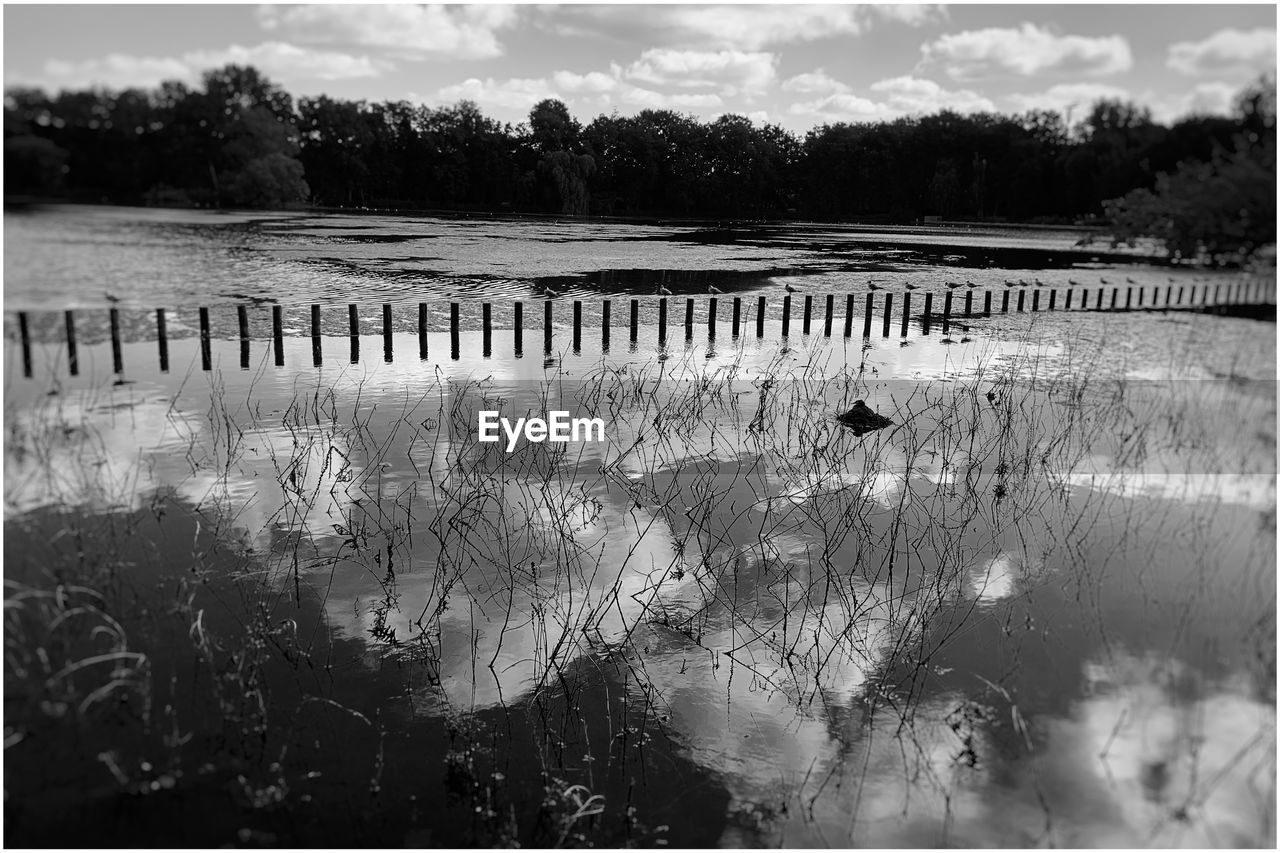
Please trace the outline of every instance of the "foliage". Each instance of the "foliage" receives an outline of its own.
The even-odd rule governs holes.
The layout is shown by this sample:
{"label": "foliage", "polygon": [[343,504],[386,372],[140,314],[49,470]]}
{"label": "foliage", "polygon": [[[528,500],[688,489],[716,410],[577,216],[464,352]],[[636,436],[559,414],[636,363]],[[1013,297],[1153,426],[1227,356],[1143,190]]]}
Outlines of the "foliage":
{"label": "foliage", "polygon": [[1219,147],[1207,162],[1181,162],[1174,171],[1158,175],[1154,189],[1139,188],[1105,203],[1106,209],[1120,240],[1146,236],[1158,237],[1172,256],[1190,259],[1203,259],[1214,263],[1241,262],[1260,249],[1276,242],[1275,81],[1271,76],[1245,91],[1237,101],[1238,123],[1230,150]]}
{"label": "foliage", "polygon": [[[1158,174],[1173,175],[1182,163],[1212,163],[1216,182],[1246,175],[1246,164],[1228,165],[1236,136],[1254,134],[1262,144],[1275,136],[1264,92],[1246,93],[1236,118],[1193,117],[1165,127],[1134,104],[1099,101],[1072,124],[1069,116],[1038,110],[1015,116],[948,113],[867,124],[828,123],[800,137],[779,126],[728,114],[706,122],[668,110],[646,109],[634,116],[602,115],[583,125],[556,99],[541,100],[517,128],[488,118],[469,100],[436,109],[400,101],[371,103],[320,96],[295,99],[250,67],[229,66],[207,73],[197,89],[170,81],[153,90],[63,92],[52,98],[39,90],[16,88],[7,91],[5,118],[6,157],[11,166],[10,191],[138,203],[163,186],[165,197],[200,204],[274,206],[301,201],[330,206],[505,210],[577,215],[652,215],[688,217],[850,219],[909,222],[924,216],[1025,221],[1097,220],[1107,199],[1156,189]],[[1129,211],[1145,209],[1141,193],[1127,201]],[[1138,228],[1138,212],[1122,216],[1127,227]]]}

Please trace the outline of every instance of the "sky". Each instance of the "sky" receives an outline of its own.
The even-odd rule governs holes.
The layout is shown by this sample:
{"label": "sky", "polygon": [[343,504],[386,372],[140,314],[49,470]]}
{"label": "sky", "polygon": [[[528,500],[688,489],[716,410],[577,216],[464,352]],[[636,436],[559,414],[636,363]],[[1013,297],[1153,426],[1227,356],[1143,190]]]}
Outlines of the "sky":
{"label": "sky", "polygon": [[1101,97],[1138,101],[1165,123],[1191,113],[1228,113],[1235,93],[1276,64],[1276,7],[1272,5],[683,5],[185,5],[7,5],[3,8],[4,84],[48,89],[153,87],[165,79],[197,83],[202,71],[229,63],[252,64],[295,96],[320,95],[366,101],[404,100],[435,107],[472,99],[491,117],[514,124],[527,120],[530,108],[542,98],[559,97],[583,123],[600,114],[632,115],[646,108],[670,109],[706,120],[731,112],[802,132],[827,122],[883,120],[950,109],[958,112],[1054,110],[1075,122]]}

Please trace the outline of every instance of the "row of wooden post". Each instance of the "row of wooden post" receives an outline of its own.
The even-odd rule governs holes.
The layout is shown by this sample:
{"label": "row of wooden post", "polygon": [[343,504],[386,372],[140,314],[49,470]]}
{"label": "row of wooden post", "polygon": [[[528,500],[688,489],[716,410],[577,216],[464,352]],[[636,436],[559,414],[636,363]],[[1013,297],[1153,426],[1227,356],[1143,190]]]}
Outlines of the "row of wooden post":
{"label": "row of wooden post", "polygon": [[[1209,285],[1204,285],[1197,304],[1196,284],[1187,295],[1184,286],[1167,286],[1163,307],[1185,305],[1202,306],[1262,301],[1270,282],[1230,284],[1225,302],[1219,299],[1222,285],[1214,285],[1212,302],[1209,298]],[[199,316],[202,369],[211,370],[212,362],[209,309],[201,306]],[[70,375],[79,374],[74,311],[65,311],[65,332]],[[119,309],[110,308],[109,315],[114,373],[123,373]],[[25,377],[32,376],[31,342],[27,312],[17,312]],[[272,333],[275,365],[284,365],[282,306],[272,306]],[[241,367],[248,369],[250,336],[247,307],[237,306]],[[313,362],[318,367],[322,361],[321,306],[311,304],[311,331]],[[169,364],[165,309],[155,310],[161,372],[168,372]],[[351,363],[358,363],[360,355],[360,334],[358,306],[348,305]],[[428,359],[428,303],[418,303],[418,334],[420,359]],[[451,359],[460,358],[460,303],[450,302]],[[382,304],[383,360],[392,362],[392,306]],[[484,302],[482,307],[482,345],[484,358],[492,355],[492,303]],[[513,302],[513,328],[515,356],[523,356],[523,302]],[[582,301],[573,300],[572,348],[575,353],[581,350]],[[552,353],[553,301],[544,301],[544,353]],[[665,346],[667,337],[668,298],[661,297],[658,306],[658,346]],[[888,291],[883,295],[882,337],[891,335],[894,294]],[[611,299],[602,300],[602,348],[607,352],[610,345]],[[825,294],[823,336],[831,337],[835,310],[835,294]],[[953,290],[946,291],[941,316],[943,334],[949,334],[953,311]],[[869,291],[865,297],[863,337],[871,337],[875,294]],[[928,335],[933,317],[933,292],[926,292],[921,317],[922,333]],[[902,293],[900,335],[906,338],[911,310],[912,291]],[[742,298],[732,297],[731,334],[739,337],[742,325]],[[802,312],[803,334],[811,334],[814,295],[805,293]],[[856,295],[846,295],[843,337],[851,337]],[[1088,310],[1089,289],[1066,289],[1064,309],[1071,310],[1075,293],[1081,293],[1079,310]],[[758,296],[754,328],[757,337],[764,337],[766,297]],[[639,299],[630,299],[630,342],[637,342],[639,323]],[[719,303],[715,296],[709,298],[707,321],[708,335],[715,337]],[[781,336],[790,336],[791,293],[783,297]],[[692,337],[696,299],[687,298],[684,321],[686,337]],[[974,317],[974,290],[964,291],[963,317]],[[992,316],[992,291],[984,289],[981,316]],[[1013,288],[1001,293],[1000,313],[1009,313]],[[1027,289],[1017,288],[1016,312],[1025,312]],[[1104,310],[1105,287],[1098,287],[1093,310]],[[1040,311],[1041,289],[1032,290],[1031,311]],[[1134,309],[1134,287],[1126,289],[1124,310]],[[1118,309],[1119,288],[1111,288],[1109,310]],[[1056,310],[1057,289],[1049,291],[1047,310]],[[1136,307],[1144,308],[1145,288],[1138,287]],[[1151,308],[1160,307],[1158,287],[1153,289]]]}

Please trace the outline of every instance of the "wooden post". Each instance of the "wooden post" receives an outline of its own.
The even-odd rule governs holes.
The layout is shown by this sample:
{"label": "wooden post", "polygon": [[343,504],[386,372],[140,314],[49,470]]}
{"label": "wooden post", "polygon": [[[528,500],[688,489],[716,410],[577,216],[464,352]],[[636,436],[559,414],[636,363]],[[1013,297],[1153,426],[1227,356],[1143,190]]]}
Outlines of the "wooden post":
{"label": "wooden post", "polygon": [[826,297],[826,314],[824,326],[824,337],[831,337],[834,308],[834,294],[829,293]]}
{"label": "wooden post", "polygon": [[118,375],[123,374],[123,367],[120,334],[119,319],[119,312],[117,308],[113,307],[109,309],[109,317],[113,362],[113,372]]}
{"label": "wooden post", "polygon": [[240,346],[240,367],[245,370],[249,369],[250,363],[250,347],[247,308],[243,305],[237,305],[237,311]]}
{"label": "wooden post", "polygon": [[[428,329],[429,325],[428,304],[421,301],[418,305],[418,332],[419,352],[420,360],[426,360],[428,357]],[[517,316],[519,312],[519,303],[517,303]],[[520,325],[518,319],[516,325],[518,330]]]}
{"label": "wooden post", "polygon": [[741,301],[740,297],[734,296],[732,303],[732,337],[737,338],[739,335],[740,329]]}
{"label": "wooden post", "polygon": [[574,354],[579,354],[581,350],[581,334],[582,312],[582,304],[580,300],[573,300],[573,326],[572,349]]}
{"label": "wooden post", "polygon": [[[275,357],[276,367],[284,367],[284,309],[277,305],[271,305],[271,337],[272,347],[275,351]],[[320,346],[319,332],[320,306],[316,305],[312,309],[311,316],[317,327],[316,332],[316,351],[319,352]]]}
{"label": "wooden post", "polygon": [[1096,310],[1101,310],[1103,307],[1104,291],[1104,287],[1099,287],[1097,294],[1096,307],[1095,305]]}
{"label": "wooden post", "polygon": [[1025,298],[1026,292],[1025,288],[1020,288],[1018,294],[1017,312],[1024,312],[1025,308]]}
{"label": "wooden post", "polygon": [[491,357],[492,353],[492,332],[491,303],[485,301],[482,305],[482,357],[487,358]]}
{"label": "wooden post", "polygon": [[450,326],[451,348],[451,360],[460,360],[460,307],[458,302],[455,301],[450,303]]}
{"label": "wooden post", "polygon": [[[312,343],[313,365],[319,367],[322,363],[321,316],[321,308],[319,304],[312,304],[311,309],[311,337]],[[283,347],[281,313],[278,306],[273,306],[277,309],[273,314],[273,332],[276,344],[276,366],[283,366]]]}
{"label": "wooden post", "polygon": [[551,300],[549,299],[542,303],[542,355],[551,355],[551,331],[552,313]]}
{"label": "wooden post", "polygon": [[660,297],[659,302],[658,333],[658,344],[660,348],[665,346],[666,336],[667,312],[667,297]]}
{"label": "wooden post", "polygon": [[805,294],[803,316],[803,335],[810,335],[811,325],[812,299],[812,294]]}
{"label": "wooden post", "polygon": [[382,307],[383,317],[384,363],[392,363],[393,359],[392,305],[384,303]]}
{"label": "wooden post", "polygon": [[[1142,308],[1144,305],[1145,287],[1138,287],[1138,292],[1137,307]],[[1154,287],[1153,290],[1154,293]]]}
{"label": "wooden post", "polygon": [[1069,311],[1072,307],[1072,303],[1074,290],[1069,287],[1066,291],[1066,296],[1064,309]]}
{"label": "wooden post", "polygon": [[[159,365],[162,373],[167,373],[169,369],[169,361],[165,309],[159,307],[156,312]],[[280,310],[280,306],[272,306],[277,316]]]}
{"label": "wooden post", "polygon": [[888,337],[890,334],[892,306],[892,292],[886,292],[885,295],[882,337]]}
{"label": "wooden post", "polygon": [[871,335],[874,292],[868,292],[865,299],[864,322],[863,337],[868,339]]}
{"label": "wooden post", "polygon": [[1166,294],[1165,307],[1169,307],[1172,303],[1173,289],[1172,285],[1169,285],[1166,290]]}
{"label": "wooden post", "polygon": [[634,298],[630,300],[630,341],[633,345],[637,342],[638,336],[638,300]]}
{"label": "wooden post", "polygon": [[953,293],[949,288],[944,296],[943,325],[943,332],[944,336],[949,334],[949,324],[952,306],[952,301]]}
{"label": "wooden post", "polygon": [[349,326],[350,348],[350,360],[352,364],[358,363],[360,346],[358,309],[356,304],[349,304]]}
{"label": "wooden post", "polygon": [[926,292],[924,307],[922,318],[922,334],[927,336],[930,332],[932,315],[932,300],[933,296],[932,292]]}
{"label": "wooden post", "polygon": [[992,296],[990,289],[984,292],[984,314],[986,317],[990,317],[992,312],[991,308]]}
{"label": "wooden post", "polygon": [[685,330],[686,340],[692,337],[694,314],[694,300],[691,298],[686,298]]}
{"label": "wooden post", "polygon": [[207,371],[211,371],[211,342],[209,316],[207,307],[199,307],[199,314],[200,336],[201,348],[202,370]]}
{"label": "wooden post", "polygon": [[1039,308],[1040,294],[1040,289],[1038,288],[1033,291],[1032,310],[1034,312],[1038,312]]}
{"label": "wooden post", "polygon": [[516,358],[523,358],[523,305],[522,301],[516,300],[513,306],[513,344],[514,354]]}
{"label": "wooden post", "polygon": [[904,292],[902,314],[900,326],[900,337],[907,338],[909,321],[911,300],[911,292]]}
{"label": "wooden post", "polygon": [[1010,290],[1006,289],[1003,293],[1001,314],[1007,314],[1009,310],[1010,296]]}
{"label": "wooden post", "polygon": [[1113,287],[1111,295],[1110,308],[1113,310],[1117,308],[1118,302],[1118,295],[1119,291],[1118,287]]}
{"label": "wooden post", "polygon": [[764,334],[766,307],[766,297],[760,296],[757,303],[756,326],[756,333],[758,338],[762,338]]}
{"label": "wooden post", "polygon": [[709,299],[708,306],[708,317],[707,321],[709,338],[714,338],[717,318],[717,298],[713,296]]}
{"label": "wooden post", "polygon": [[23,374],[25,378],[31,378],[33,373],[28,317],[27,312],[18,312],[18,319],[23,365]]}
{"label": "wooden post", "polygon": [[844,323],[844,337],[847,338],[851,337],[852,331],[852,326],[855,302],[855,295],[851,293],[846,296],[846,303]]}
{"label": "wooden post", "polygon": [[964,316],[968,318],[972,316],[973,291],[971,289],[966,291],[965,298]]}
{"label": "wooden post", "polygon": [[602,301],[602,352],[609,352],[611,325],[611,302],[608,298]]}
{"label": "wooden post", "polygon": [[1048,310],[1051,311],[1055,310],[1056,296],[1056,288],[1052,288],[1049,292],[1049,299]]}
{"label": "wooden post", "polygon": [[1182,304],[1184,293],[1184,286],[1180,285],[1177,292],[1177,299],[1175,304],[1180,306]]}
{"label": "wooden post", "polygon": [[68,353],[68,366],[70,375],[74,376],[78,375],[78,356],[76,344],[76,339],[74,323],[74,315],[72,310],[67,310],[64,315],[66,338]]}
{"label": "wooden post", "polygon": [[791,301],[791,296],[789,293],[784,296],[783,305],[782,330],[782,337],[786,338],[789,333],[789,329]]}

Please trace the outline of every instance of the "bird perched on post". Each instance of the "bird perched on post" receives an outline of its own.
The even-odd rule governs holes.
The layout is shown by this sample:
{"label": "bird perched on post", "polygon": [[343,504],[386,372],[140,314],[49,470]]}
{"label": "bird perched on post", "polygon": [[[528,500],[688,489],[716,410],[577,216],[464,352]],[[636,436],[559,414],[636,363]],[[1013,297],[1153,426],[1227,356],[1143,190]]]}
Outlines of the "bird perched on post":
{"label": "bird perched on post", "polygon": [[794,293],[798,292],[797,288],[793,287],[790,283],[784,285],[786,293]]}
{"label": "bird perched on post", "polygon": [[891,420],[877,413],[865,404],[864,400],[856,400],[850,410],[836,416],[837,421],[853,430],[855,435],[861,436],[865,433],[881,429],[892,424]]}
{"label": "bird perched on post", "polygon": [[910,283],[909,283],[905,285],[905,289],[908,290],[914,290],[918,289],[918,286]]}
{"label": "bird perched on post", "polygon": [[947,282],[946,285],[948,288],[953,290],[962,286],[960,282]]}
{"label": "bird perched on post", "polygon": [[868,288],[873,291],[877,291],[883,288],[881,286],[869,281],[868,284]]}

